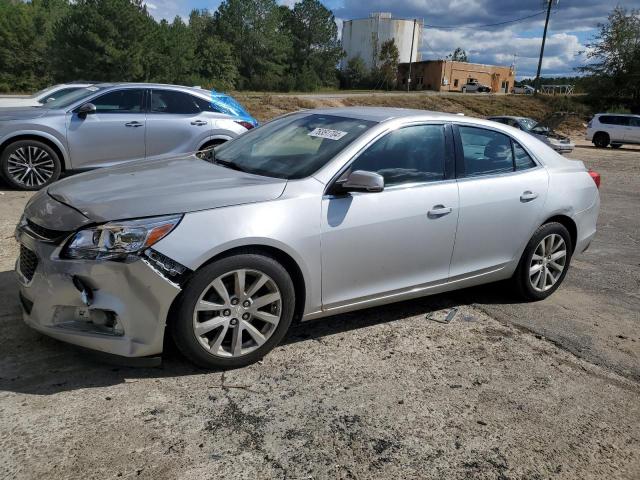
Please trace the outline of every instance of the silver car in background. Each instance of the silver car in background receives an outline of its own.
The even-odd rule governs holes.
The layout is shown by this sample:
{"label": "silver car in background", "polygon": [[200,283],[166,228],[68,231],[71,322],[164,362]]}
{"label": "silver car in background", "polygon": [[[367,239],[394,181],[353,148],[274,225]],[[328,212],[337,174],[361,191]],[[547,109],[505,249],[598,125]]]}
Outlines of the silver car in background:
{"label": "silver car in background", "polygon": [[542,122],[538,122],[531,118],[514,116],[493,116],[486,119],[505,124],[524,131],[534,136],[555,150],[560,153],[569,153],[574,150],[575,144],[571,141],[569,137],[560,134],[555,131],[548,125]]}
{"label": "silver car in background", "polygon": [[160,355],[167,329],[187,358],[204,367],[230,368],[249,364],[261,358],[283,338],[292,323],[509,278],[523,299],[540,300],[555,292],[567,273],[572,256],[586,250],[595,234],[599,205],[599,175],[586,169],[582,162],[566,159],[529,134],[497,123],[449,114],[389,108],[344,108],[306,111],[284,116],[216,148],[208,161],[192,157],[123,165],[63,179],[32,197],[15,232],[21,251],[16,266],[25,321],[37,331],[81,346],[128,357]]}
{"label": "silver car in background", "polygon": [[0,108],[0,174],[14,188],[36,190],[55,181],[63,171],[82,170],[147,159],[158,159],[207,149],[242,134],[254,126],[246,121],[221,112],[212,103],[212,93],[203,89],[159,84],[118,83],[114,84],[99,84],[80,89],[38,107]]}

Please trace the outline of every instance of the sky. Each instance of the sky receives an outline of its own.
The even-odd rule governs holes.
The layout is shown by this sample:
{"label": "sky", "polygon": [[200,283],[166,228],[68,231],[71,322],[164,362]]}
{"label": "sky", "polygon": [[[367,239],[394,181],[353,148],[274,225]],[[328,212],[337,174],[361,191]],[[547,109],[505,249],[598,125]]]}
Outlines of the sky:
{"label": "sky", "polygon": [[[479,63],[509,65],[515,63],[517,78],[535,77],[544,24],[544,10],[546,3],[541,0],[321,0],[324,5],[333,11],[340,30],[343,20],[368,17],[370,12],[389,12],[396,18],[417,18],[425,23],[419,52],[423,60],[444,58],[459,46],[466,51],[471,62]],[[575,67],[584,64],[586,60],[586,45],[596,33],[598,24],[606,21],[608,13],[617,5],[640,9],[640,0],[560,0],[554,1],[542,68],[542,76],[576,76]],[[214,10],[219,6],[220,0],[147,0],[146,4],[149,11],[155,18],[171,20],[178,14],[186,20],[190,11],[195,8]],[[499,25],[494,24],[530,16],[527,20]],[[278,0],[282,4],[292,6],[296,0]]]}

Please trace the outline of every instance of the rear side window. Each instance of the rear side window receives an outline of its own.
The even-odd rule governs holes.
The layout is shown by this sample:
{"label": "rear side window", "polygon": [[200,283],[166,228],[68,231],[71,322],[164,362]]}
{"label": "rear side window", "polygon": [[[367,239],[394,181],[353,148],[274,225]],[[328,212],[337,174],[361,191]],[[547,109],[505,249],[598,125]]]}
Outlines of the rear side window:
{"label": "rear side window", "polygon": [[118,90],[107,93],[95,99],[91,102],[96,106],[96,113],[138,113],[142,111],[143,97],[144,90],[140,89],[127,89],[125,90]]}
{"label": "rear side window", "polygon": [[630,124],[630,117],[610,115],[605,115],[598,118],[600,123],[605,124],[616,125],[620,125],[625,126]]}
{"label": "rear side window", "polygon": [[155,113],[182,114],[192,114],[199,113],[200,109],[197,98],[191,95],[179,91],[161,90],[153,90],[151,97],[151,107],[150,112]]}
{"label": "rear side window", "polygon": [[360,155],[351,165],[350,171],[361,170],[375,172],[383,176],[387,186],[444,180],[445,158],[446,153],[444,125],[416,125],[398,129],[386,135],[377,141]]}
{"label": "rear side window", "polygon": [[459,172],[459,176],[471,177],[475,176],[492,175],[511,172],[518,170],[524,170],[535,167],[535,163],[523,147],[506,135],[495,131],[474,127],[458,126],[463,154],[463,172]]}

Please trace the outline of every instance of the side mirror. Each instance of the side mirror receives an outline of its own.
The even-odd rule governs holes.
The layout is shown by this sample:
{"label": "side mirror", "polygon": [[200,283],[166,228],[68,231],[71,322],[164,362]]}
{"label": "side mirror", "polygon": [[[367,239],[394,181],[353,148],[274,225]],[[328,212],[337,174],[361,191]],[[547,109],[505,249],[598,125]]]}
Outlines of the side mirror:
{"label": "side mirror", "polygon": [[89,114],[94,114],[96,111],[96,107],[94,104],[90,103],[85,103],[78,108],[77,113],[79,117],[84,119]]}
{"label": "side mirror", "polygon": [[379,174],[374,172],[359,170],[350,173],[344,181],[340,183],[340,189],[344,192],[380,192],[384,190],[384,178]]}

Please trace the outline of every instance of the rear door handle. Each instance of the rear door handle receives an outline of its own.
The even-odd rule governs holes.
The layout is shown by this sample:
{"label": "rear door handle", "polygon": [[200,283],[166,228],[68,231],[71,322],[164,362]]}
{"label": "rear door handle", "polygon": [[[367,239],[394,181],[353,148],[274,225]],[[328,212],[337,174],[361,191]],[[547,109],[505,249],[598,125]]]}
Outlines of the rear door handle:
{"label": "rear door handle", "polygon": [[125,126],[128,127],[140,127],[144,125],[143,123],[137,121],[133,121],[131,122],[125,123]]}
{"label": "rear door handle", "polygon": [[431,218],[438,218],[446,215],[452,212],[452,207],[445,207],[444,205],[438,204],[440,205],[435,205],[432,209],[428,211],[428,217]]}
{"label": "rear door handle", "polygon": [[528,202],[534,200],[538,197],[538,194],[531,191],[524,191],[520,197],[520,201],[523,202]]}
{"label": "rear door handle", "polygon": [[200,120],[196,120],[191,122],[191,125],[198,126],[203,126],[207,125],[208,122]]}

